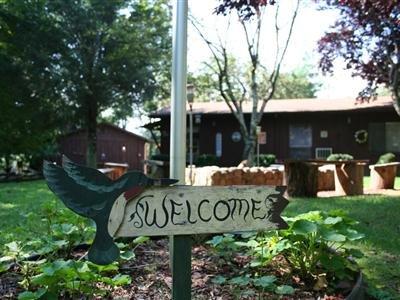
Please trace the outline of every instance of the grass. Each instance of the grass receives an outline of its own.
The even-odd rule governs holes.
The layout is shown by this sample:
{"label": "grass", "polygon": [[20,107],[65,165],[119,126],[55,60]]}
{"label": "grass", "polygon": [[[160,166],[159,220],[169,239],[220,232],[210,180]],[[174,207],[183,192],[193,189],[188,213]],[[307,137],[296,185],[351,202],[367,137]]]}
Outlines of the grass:
{"label": "grass", "polygon": [[[364,183],[363,181],[364,187],[365,188],[369,188],[370,186],[370,178],[369,176],[367,177],[368,176],[364,177]],[[394,188],[396,189],[400,189],[400,177],[396,177],[395,181],[395,185]]]}
{"label": "grass", "polygon": [[63,210],[63,218],[71,218],[71,223],[80,217],[71,212],[67,211],[64,206],[48,188],[43,180],[32,181],[17,183],[0,183],[0,251],[4,244],[15,240],[23,242],[28,241],[35,237],[40,236],[45,232],[48,232],[49,219],[54,211]]}
{"label": "grass", "polygon": [[[341,197],[308,199],[302,198],[292,199],[285,211],[285,215],[290,216],[312,210],[321,210],[328,211],[334,209],[342,209],[351,217],[359,221],[358,230],[366,234],[366,238],[358,247],[365,253],[365,257],[359,261],[364,273],[375,288],[375,292],[382,299],[400,299],[395,296],[400,294],[400,198],[383,196],[357,196],[355,197]],[[45,211],[49,206],[56,207],[56,213],[65,209],[63,205],[47,188],[43,180],[19,183],[6,183],[0,184],[0,251],[4,244],[15,240],[24,242],[48,232],[46,228],[48,223],[49,213]],[[77,217],[72,213],[66,216],[71,223]],[[400,189],[400,178],[397,178],[396,187]],[[391,293],[392,297],[383,298]]]}

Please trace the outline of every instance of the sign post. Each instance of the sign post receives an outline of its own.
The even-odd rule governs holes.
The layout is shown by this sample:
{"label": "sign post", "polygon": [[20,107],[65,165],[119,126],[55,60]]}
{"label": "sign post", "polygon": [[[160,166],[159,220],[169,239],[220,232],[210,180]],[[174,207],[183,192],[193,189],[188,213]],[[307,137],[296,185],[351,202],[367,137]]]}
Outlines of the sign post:
{"label": "sign post", "polygon": [[[188,0],[175,0],[174,5],[173,30],[173,49],[171,103],[171,119],[170,160],[170,177],[178,179],[180,184],[185,184],[186,152],[186,114],[187,62],[187,26],[188,4]],[[176,300],[191,299],[191,237],[186,235],[176,235],[172,232],[170,238],[170,261],[172,272],[172,299]]]}

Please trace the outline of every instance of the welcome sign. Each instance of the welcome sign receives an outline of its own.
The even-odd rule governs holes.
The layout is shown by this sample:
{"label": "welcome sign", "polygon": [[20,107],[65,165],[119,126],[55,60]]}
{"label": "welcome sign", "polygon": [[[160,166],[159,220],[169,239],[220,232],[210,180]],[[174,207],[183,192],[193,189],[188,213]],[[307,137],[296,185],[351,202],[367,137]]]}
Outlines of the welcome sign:
{"label": "welcome sign", "polygon": [[79,215],[92,219],[96,225],[96,234],[88,254],[88,259],[97,264],[108,264],[115,260],[119,257],[119,250],[113,239],[117,237],[179,235],[267,230],[287,227],[280,214],[288,202],[283,196],[285,187],[254,186],[170,186],[177,180],[171,179],[153,179],[138,171],[131,171],[114,181],[110,179],[95,169],[77,165],[64,156],[62,167],[44,161],[43,172],[49,187],[63,202],[66,206]]}
{"label": "welcome sign", "polygon": [[108,229],[111,236],[127,237],[144,235],[149,236],[172,235],[185,235],[207,233],[216,233],[267,230],[283,228],[287,225],[279,215],[288,202],[283,196],[284,187],[255,186],[215,186],[211,187],[173,186],[171,187],[151,187],[132,199],[127,199],[123,193],[116,201],[111,212]]}

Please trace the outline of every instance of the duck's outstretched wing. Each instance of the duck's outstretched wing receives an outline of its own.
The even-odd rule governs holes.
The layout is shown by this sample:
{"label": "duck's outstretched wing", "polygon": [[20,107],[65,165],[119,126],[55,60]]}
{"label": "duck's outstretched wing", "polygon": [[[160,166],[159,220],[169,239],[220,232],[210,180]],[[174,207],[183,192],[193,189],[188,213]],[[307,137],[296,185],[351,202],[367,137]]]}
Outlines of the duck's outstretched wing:
{"label": "duck's outstretched wing", "polygon": [[107,202],[106,199],[102,199],[102,192],[87,188],[86,186],[78,183],[62,168],[54,164],[44,160],[43,169],[43,173],[49,187],[63,202],[66,206],[78,214],[86,217],[91,216],[100,210],[104,208]]}
{"label": "duck's outstretched wing", "polygon": [[96,191],[109,192],[114,189],[112,186],[114,182],[109,178],[105,175],[96,169],[76,164],[63,154],[62,159],[62,164],[63,168],[68,175],[70,177],[77,183],[86,187],[91,190]]}

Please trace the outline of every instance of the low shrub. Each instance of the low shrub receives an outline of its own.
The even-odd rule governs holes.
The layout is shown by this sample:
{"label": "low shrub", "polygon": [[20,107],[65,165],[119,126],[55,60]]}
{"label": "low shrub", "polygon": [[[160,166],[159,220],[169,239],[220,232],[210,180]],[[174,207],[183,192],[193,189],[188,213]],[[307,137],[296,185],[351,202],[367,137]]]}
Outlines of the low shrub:
{"label": "low shrub", "polygon": [[152,160],[165,161],[169,161],[170,158],[168,154],[155,154],[151,156],[150,159]]}
{"label": "low shrub", "polygon": [[211,166],[217,165],[218,160],[216,156],[211,154],[200,154],[195,162],[196,167]]}
{"label": "low shrub", "polygon": [[346,161],[353,160],[354,158],[353,156],[349,154],[340,153],[336,153],[328,156],[327,161]]}
{"label": "low shrub", "polygon": [[364,238],[364,234],[360,233],[354,229],[357,222],[349,218],[341,211],[332,211],[328,213],[319,211],[311,211],[292,218],[285,218],[289,228],[276,231],[243,234],[242,236],[224,235],[215,237],[209,242],[229,264],[232,260],[232,251],[239,252],[245,250],[251,258],[249,265],[260,276],[269,275],[262,273],[271,266],[276,266],[277,261],[273,259],[280,257],[287,263],[292,276],[298,276],[305,282],[314,287],[323,283],[318,289],[335,288],[340,281],[351,281],[360,270],[354,260],[363,256],[359,250],[351,248],[349,245],[355,241]]}
{"label": "low shrub", "polygon": [[276,161],[276,156],[273,154],[261,154],[258,156],[256,156],[256,162],[258,157],[259,161],[259,166],[266,167],[270,166],[270,165],[275,163]]}
{"label": "low shrub", "polygon": [[395,154],[391,153],[386,153],[382,155],[378,158],[377,164],[384,164],[394,162],[396,161],[396,157]]}

